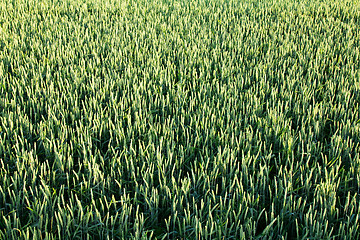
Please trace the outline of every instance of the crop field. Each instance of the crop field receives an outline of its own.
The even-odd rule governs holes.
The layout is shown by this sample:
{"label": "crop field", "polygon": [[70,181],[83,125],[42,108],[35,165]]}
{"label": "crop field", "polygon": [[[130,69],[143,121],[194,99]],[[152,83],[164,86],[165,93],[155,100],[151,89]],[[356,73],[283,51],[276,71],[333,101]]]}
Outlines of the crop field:
{"label": "crop field", "polygon": [[0,239],[292,239],[360,239],[360,1],[353,0],[6,0],[0,0]]}

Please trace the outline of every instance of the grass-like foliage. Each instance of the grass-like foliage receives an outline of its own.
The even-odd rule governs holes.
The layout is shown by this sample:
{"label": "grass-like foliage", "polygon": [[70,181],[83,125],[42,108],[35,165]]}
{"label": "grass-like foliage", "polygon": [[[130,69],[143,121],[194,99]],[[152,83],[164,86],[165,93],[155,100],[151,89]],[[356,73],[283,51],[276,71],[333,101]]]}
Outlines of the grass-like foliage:
{"label": "grass-like foliage", "polygon": [[276,239],[359,239],[360,193],[360,2],[352,0],[186,0],[1,0],[0,5],[0,239]]}

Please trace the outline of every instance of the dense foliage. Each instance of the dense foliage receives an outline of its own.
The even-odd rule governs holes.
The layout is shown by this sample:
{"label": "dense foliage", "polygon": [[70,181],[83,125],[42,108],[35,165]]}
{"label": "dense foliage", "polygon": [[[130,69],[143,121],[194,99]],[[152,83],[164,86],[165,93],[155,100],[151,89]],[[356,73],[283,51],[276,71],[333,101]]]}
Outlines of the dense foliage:
{"label": "dense foliage", "polygon": [[0,4],[0,239],[251,239],[359,239],[360,193],[360,117],[359,112],[360,92],[360,5],[358,1],[332,0],[317,1],[305,0],[192,0],[135,0],[2,0]]}

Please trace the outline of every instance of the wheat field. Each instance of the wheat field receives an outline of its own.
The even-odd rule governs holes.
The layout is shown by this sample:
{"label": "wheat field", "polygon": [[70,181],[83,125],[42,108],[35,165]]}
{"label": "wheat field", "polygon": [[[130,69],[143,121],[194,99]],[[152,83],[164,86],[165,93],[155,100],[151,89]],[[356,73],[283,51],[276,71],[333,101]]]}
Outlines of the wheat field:
{"label": "wheat field", "polygon": [[1,0],[0,5],[0,239],[313,239],[359,239],[360,193],[360,117],[359,112],[360,92],[360,1],[341,0],[120,0]]}

